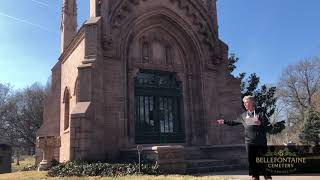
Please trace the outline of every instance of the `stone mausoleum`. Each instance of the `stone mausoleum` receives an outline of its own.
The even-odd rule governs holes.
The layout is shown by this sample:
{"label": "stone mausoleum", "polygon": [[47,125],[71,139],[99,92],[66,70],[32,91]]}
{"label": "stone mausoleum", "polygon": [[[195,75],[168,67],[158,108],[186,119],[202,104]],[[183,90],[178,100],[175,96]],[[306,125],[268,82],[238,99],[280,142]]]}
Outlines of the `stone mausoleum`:
{"label": "stone mausoleum", "polygon": [[[61,27],[61,55],[52,70],[52,85],[51,92],[46,102],[43,125],[38,132],[38,138],[44,142],[47,137],[58,144],[50,146],[52,157],[61,162],[71,160],[104,160],[117,159],[135,151],[136,145],[143,145],[146,153],[160,153],[161,149],[167,152],[171,149],[176,152],[184,152],[182,158],[184,162],[195,163],[205,159],[216,165],[221,161],[230,158],[238,159],[239,153],[244,154],[243,144],[244,140],[241,127],[221,127],[214,124],[215,120],[221,117],[228,118],[234,118],[241,110],[240,81],[232,76],[228,70],[228,46],[219,39],[216,4],[216,0],[90,0],[90,17],[77,31],[77,0],[63,0]],[[171,154],[171,158],[176,156]]]}
{"label": "stone mausoleum", "polygon": [[11,146],[7,143],[8,142],[1,139],[0,140],[0,174],[5,173],[11,173],[11,169],[12,169],[11,165],[12,155],[12,150]]}

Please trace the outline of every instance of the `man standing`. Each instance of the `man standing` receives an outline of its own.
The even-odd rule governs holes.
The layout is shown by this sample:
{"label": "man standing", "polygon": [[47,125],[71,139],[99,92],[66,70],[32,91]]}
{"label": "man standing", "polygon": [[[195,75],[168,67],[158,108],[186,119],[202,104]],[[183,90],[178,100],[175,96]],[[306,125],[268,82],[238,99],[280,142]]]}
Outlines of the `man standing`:
{"label": "man standing", "polygon": [[[246,112],[242,113],[237,119],[232,121],[228,120],[221,119],[217,120],[217,124],[225,124],[229,126],[243,125],[245,129],[245,139],[246,149],[248,154],[249,166],[249,173],[252,177],[253,180],[259,180],[259,175],[253,171],[253,166],[252,162],[254,162],[257,151],[257,146],[267,146],[267,141],[266,134],[272,132],[273,126],[269,121],[265,113],[261,110],[256,108],[255,101],[253,96],[245,96],[243,99],[244,107],[245,105]],[[265,179],[268,180],[273,179],[268,175],[264,175]]]}

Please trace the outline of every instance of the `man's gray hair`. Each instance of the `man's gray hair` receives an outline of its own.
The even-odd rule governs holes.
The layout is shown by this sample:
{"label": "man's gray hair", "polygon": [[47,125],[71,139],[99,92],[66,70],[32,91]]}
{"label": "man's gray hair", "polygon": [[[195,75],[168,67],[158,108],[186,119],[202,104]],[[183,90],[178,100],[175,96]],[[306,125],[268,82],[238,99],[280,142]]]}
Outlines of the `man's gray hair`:
{"label": "man's gray hair", "polygon": [[255,99],[254,96],[246,96],[243,98],[243,102],[247,101],[248,100],[249,100],[255,103]]}

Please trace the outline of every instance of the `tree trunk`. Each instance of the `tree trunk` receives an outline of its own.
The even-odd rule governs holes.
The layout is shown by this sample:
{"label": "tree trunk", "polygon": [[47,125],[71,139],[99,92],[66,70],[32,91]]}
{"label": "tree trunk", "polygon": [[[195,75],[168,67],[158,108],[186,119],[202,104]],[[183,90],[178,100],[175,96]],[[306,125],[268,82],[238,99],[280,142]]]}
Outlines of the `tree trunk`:
{"label": "tree trunk", "polygon": [[20,154],[18,149],[17,151],[17,160],[16,165],[20,165]]}

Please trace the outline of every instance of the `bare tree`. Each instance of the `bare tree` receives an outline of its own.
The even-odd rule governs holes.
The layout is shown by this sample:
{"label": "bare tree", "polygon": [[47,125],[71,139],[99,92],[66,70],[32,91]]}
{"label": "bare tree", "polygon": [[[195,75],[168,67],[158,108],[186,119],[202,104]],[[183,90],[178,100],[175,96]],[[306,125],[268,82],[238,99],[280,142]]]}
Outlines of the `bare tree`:
{"label": "bare tree", "polygon": [[267,140],[268,138],[268,144],[273,145],[283,145],[284,143],[289,141],[288,134],[288,133],[290,130],[290,121],[287,121],[285,120],[288,120],[287,115],[287,104],[286,104],[280,99],[278,99],[278,91],[277,89],[275,96],[277,99],[276,105],[274,110],[274,114],[270,117],[270,122],[275,123],[275,122],[284,121],[287,123],[286,127],[281,133],[277,134],[269,134]]}
{"label": "bare tree", "polygon": [[15,146],[19,150],[24,149],[29,151],[29,154],[35,153],[34,152],[36,137],[36,132],[40,127],[42,122],[43,116],[43,111],[44,101],[46,97],[48,88],[36,83],[26,88],[15,92],[6,97],[5,104],[2,109],[4,112],[2,118],[2,124],[0,124],[0,132],[3,137],[7,137],[11,142],[10,143]]}
{"label": "bare tree", "polygon": [[317,92],[313,98],[312,97],[313,101],[313,104],[315,108],[316,111],[320,112],[320,92],[318,92],[318,94]]}
{"label": "bare tree", "polygon": [[291,65],[283,71],[282,76],[280,80],[278,85],[279,91],[279,95],[283,101],[287,103],[293,108],[300,111],[300,115],[304,113],[306,109],[313,106],[312,99],[320,90],[320,59],[317,57],[310,59],[306,59],[300,62],[296,65]]}
{"label": "bare tree", "polygon": [[6,135],[7,133],[5,129],[3,128],[7,126],[6,118],[9,110],[8,103],[8,101],[10,97],[11,93],[11,89],[9,84],[1,84],[0,82],[0,135],[1,139],[5,139],[7,141],[8,139]]}
{"label": "bare tree", "polygon": [[295,140],[299,139],[298,135],[299,135],[303,128],[306,120],[305,117],[307,117],[306,114],[310,108],[314,108],[315,105],[314,100],[316,96],[320,93],[320,57],[315,57],[300,61],[297,64],[288,66],[283,72],[278,84],[278,90],[277,95],[280,102],[285,105],[284,111],[289,121],[290,125],[294,124],[292,127],[290,126],[290,132],[291,138]]}

